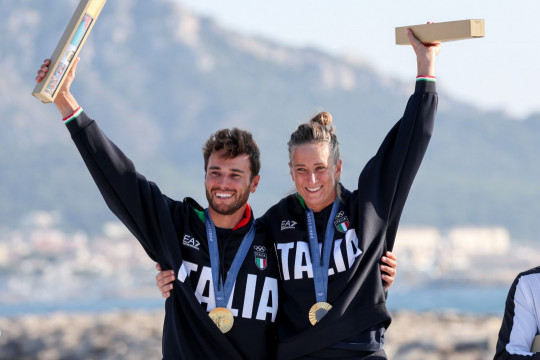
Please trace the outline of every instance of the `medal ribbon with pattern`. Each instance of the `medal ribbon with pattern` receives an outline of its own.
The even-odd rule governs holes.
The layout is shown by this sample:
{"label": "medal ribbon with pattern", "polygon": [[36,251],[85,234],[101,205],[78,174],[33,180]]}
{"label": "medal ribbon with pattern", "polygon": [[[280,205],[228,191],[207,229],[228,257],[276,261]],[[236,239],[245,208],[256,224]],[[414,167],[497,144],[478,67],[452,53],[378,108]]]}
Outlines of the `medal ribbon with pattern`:
{"label": "medal ribbon with pattern", "polygon": [[331,308],[330,304],[326,302],[327,298],[328,278],[330,256],[333,242],[334,232],[334,226],[333,222],[339,208],[339,199],[336,197],[333,204],[330,216],[327,223],[325,235],[322,248],[322,257],[319,248],[315,221],[313,211],[308,207],[306,207],[306,212],[308,232],[310,250],[316,298],[317,303],[312,306],[309,312],[309,320],[313,326],[323,318]]}
{"label": "medal ribbon with pattern", "polygon": [[223,277],[220,273],[220,265],[219,252],[215,227],[210,217],[207,208],[205,211],[205,221],[209,250],[211,270],[216,306],[209,314],[214,322],[223,333],[229,331],[232,327],[234,319],[231,312],[226,308],[240,268],[255,237],[255,229],[253,225],[245,236],[240,245],[229,270],[226,276],[225,283],[223,283]]}

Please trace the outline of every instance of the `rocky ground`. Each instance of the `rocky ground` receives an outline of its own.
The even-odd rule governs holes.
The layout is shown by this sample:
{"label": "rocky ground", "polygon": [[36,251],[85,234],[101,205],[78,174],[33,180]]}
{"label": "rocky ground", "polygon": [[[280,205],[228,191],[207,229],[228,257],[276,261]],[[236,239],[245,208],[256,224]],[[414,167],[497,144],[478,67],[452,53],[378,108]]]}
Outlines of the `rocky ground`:
{"label": "rocky ground", "polygon": [[[45,315],[31,315],[14,318],[0,318],[0,359],[13,359],[60,360],[79,359],[100,360],[123,359],[161,359],[161,338],[163,319],[163,311],[114,312],[98,314],[73,314],[57,313]],[[492,359],[501,319],[494,316],[470,317],[454,314],[422,313],[400,312],[394,314],[393,322],[388,332],[385,348],[390,359],[399,360],[454,360],[477,360]]]}
{"label": "rocky ground", "polygon": [[466,316],[450,313],[422,313],[400,312],[394,314],[392,323],[387,333],[385,348],[390,359],[413,360],[482,360],[493,359],[499,330],[501,325],[502,319],[496,316],[480,316],[476,317]]}

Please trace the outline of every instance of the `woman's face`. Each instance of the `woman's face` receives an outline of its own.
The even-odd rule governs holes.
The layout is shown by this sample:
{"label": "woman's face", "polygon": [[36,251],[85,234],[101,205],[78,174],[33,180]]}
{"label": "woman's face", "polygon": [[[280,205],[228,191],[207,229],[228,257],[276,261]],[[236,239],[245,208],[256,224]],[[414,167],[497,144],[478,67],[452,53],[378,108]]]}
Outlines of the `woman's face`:
{"label": "woman's face", "polygon": [[336,165],[330,155],[329,147],[327,143],[310,143],[294,147],[291,155],[290,168],[290,172],[298,192],[303,198],[307,206],[315,212],[319,212],[334,201],[337,193],[336,191],[341,171],[341,159]]}

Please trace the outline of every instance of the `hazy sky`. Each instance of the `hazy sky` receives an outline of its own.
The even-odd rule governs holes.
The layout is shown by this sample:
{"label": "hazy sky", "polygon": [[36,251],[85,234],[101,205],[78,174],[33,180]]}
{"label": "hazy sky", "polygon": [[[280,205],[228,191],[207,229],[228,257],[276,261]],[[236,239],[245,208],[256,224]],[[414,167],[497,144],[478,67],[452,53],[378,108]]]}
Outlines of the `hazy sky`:
{"label": "hazy sky", "polygon": [[537,85],[540,80],[540,0],[507,1],[495,0],[454,0],[450,1],[422,0],[395,1],[339,0],[278,0],[268,1],[246,0],[177,0],[185,7],[196,13],[210,16],[226,27],[248,35],[258,35],[287,45],[298,46],[311,46],[336,55],[347,54],[364,59],[374,67],[378,72],[406,80],[414,78],[416,70],[414,51],[408,46],[395,46],[394,27],[421,24],[428,21],[439,22],[467,19],[486,19],[486,38],[444,43],[436,68],[440,95],[447,94],[485,109],[502,109],[516,116],[525,116],[533,112],[540,112],[540,102],[537,95]]}

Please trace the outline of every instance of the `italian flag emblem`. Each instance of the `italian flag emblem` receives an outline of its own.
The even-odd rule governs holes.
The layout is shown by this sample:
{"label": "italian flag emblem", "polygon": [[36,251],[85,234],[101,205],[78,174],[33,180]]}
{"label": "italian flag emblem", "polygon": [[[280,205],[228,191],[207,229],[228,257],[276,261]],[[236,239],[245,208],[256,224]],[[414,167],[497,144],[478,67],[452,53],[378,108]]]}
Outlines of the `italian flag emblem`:
{"label": "italian flag emblem", "polygon": [[337,215],[334,222],[335,226],[338,231],[342,233],[346,233],[348,230],[350,226],[349,220],[348,219],[345,215],[343,211],[342,211],[337,214]]}
{"label": "italian flag emblem", "polygon": [[260,270],[264,270],[267,266],[267,257],[266,253],[255,253],[255,262],[257,266]]}
{"label": "italian flag emblem", "polygon": [[349,222],[347,221],[340,223],[336,225],[337,230],[344,233],[348,230],[349,226]]}

